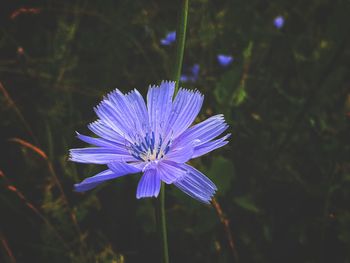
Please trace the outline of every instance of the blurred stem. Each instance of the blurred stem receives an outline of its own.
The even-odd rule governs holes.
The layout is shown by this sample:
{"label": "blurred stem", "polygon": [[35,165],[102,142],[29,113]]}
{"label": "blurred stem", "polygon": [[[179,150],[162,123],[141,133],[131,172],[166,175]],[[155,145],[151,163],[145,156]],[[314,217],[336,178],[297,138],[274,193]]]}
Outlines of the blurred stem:
{"label": "blurred stem", "polygon": [[175,65],[173,74],[173,78],[175,81],[175,95],[176,95],[179,87],[179,83],[182,67],[183,57],[185,45],[186,31],[187,27],[188,9],[189,4],[189,0],[182,0],[182,3],[180,13],[178,19],[178,21],[176,33],[176,52]]}
{"label": "blurred stem", "polygon": [[162,255],[163,263],[169,263],[168,247],[167,236],[166,220],[165,207],[165,185],[162,181],[161,185],[160,196],[159,205],[159,209],[158,209],[160,216],[160,224],[162,244],[163,253]]}
{"label": "blurred stem", "polygon": [[[175,80],[175,96],[179,87],[179,83],[182,67],[183,57],[185,45],[188,12],[189,0],[182,0],[181,8],[178,19],[176,34],[176,53],[174,71],[173,76],[173,80]],[[168,245],[167,238],[166,216],[165,211],[165,185],[162,181],[160,192],[160,198],[158,203],[159,205],[157,210],[159,215],[157,218],[160,224],[163,253],[162,258],[163,256],[163,263],[169,263]]]}

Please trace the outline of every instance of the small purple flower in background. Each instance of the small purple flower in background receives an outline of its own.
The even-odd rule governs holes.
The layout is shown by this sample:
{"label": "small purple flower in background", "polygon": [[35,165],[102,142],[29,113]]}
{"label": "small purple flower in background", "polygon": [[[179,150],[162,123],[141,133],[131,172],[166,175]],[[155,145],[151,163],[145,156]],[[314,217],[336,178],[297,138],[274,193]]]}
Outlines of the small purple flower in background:
{"label": "small purple flower in background", "polygon": [[191,81],[191,79],[188,75],[182,74],[181,73],[180,80],[182,82],[187,82]]}
{"label": "small purple flower in background", "polygon": [[199,64],[194,64],[192,68],[191,67],[192,76],[196,78],[198,78],[199,73],[200,69],[200,68]]}
{"label": "small purple flower in background", "polygon": [[174,31],[170,32],[166,35],[166,37],[160,40],[160,43],[163,45],[171,45],[174,41],[175,43],[176,37],[176,32]]}
{"label": "small purple flower in background", "polygon": [[233,61],[233,57],[228,55],[219,54],[218,56],[217,54],[217,59],[220,65],[224,67],[226,67],[232,63]]}
{"label": "small purple flower in background", "polygon": [[274,26],[278,29],[282,28],[284,24],[284,17],[280,15],[278,16],[274,19]]}
{"label": "small purple flower in background", "polygon": [[143,174],[138,184],[136,198],[157,197],[159,193],[162,181],[168,184],[173,184],[187,194],[195,199],[208,204],[218,188],[202,173],[186,163],[190,159],[198,157],[208,153],[227,144],[230,133],[216,140],[228,127],[222,115],[216,115],[190,127],[200,110],[203,102],[203,95],[198,91],[185,90],[181,88],[173,100],[175,82],[164,81],[158,86],[151,86],[148,91],[146,104],[140,93],[136,89],[125,95],[117,89],[108,94],[95,109],[96,115],[100,118],[88,126],[91,131],[100,137],[98,138],[77,134],[79,139],[95,146],[94,147],[73,149],[70,150],[70,160],[82,163],[102,164],[107,165],[107,169],[94,176],[90,177],[75,185],[76,191],[80,192],[89,190],[108,180],[114,179],[124,175],[142,172]]}
{"label": "small purple flower in background", "polygon": [[196,82],[198,79],[200,69],[200,65],[198,64],[194,64],[190,69],[190,74],[182,74],[180,78],[180,81],[185,82]]}

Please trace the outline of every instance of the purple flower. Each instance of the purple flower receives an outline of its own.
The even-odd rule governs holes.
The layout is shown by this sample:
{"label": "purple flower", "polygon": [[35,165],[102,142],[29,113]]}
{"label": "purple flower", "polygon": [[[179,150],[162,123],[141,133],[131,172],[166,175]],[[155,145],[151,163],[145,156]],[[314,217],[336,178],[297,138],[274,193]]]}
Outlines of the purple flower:
{"label": "purple flower", "polygon": [[185,74],[181,74],[180,79],[181,82],[191,82],[192,80],[193,79],[189,76]]}
{"label": "purple flower", "polygon": [[164,81],[158,86],[151,86],[148,91],[146,104],[141,95],[136,89],[125,95],[117,89],[108,94],[95,109],[96,115],[100,118],[88,126],[91,131],[96,134],[98,138],[77,134],[79,139],[93,145],[94,147],[73,149],[70,150],[70,160],[82,163],[102,164],[107,165],[107,169],[94,176],[90,177],[75,185],[75,190],[79,192],[85,191],[93,188],[108,180],[114,179],[129,174],[142,172],[143,174],[138,184],[136,195],[137,199],[147,197],[158,197],[162,181],[168,184],[173,184],[190,196],[204,203],[209,203],[217,189],[213,182],[200,172],[185,162],[208,153],[227,144],[228,134],[218,139],[214,139],[222,134],[228,127],[222,115],[215,115],[202,122],[190,127],[200,110],[203,102],[203,95],[198,91],[185,90],[181,88],[173,101],[175,82]]}
{"label": "purple flower", "polygon": [[185,82],[196,82],[198,79],[200,68],[199,64],[194,64],[190,69],[190,74],[182,74],[180,78],[180,81]]}
{"label": "purple flower", "polygon": [[283,16],[280,15],[278,16],[274,19],[274,26],[278,29],[282,28],[284,24],[284,20]]}
{"label": "purple flower", "polygon": [[200,68],[199,64],[194,64],[192,68],[191,69],[192,76],[195,76],[193,77],[198,78],[199,73],[200,69]]}
{"label": "purple flower", "polygon": [[166,37],[160,40],[160,43],[163,45],[171,45],[174,41],[175,43],[176,37],[176,32],[174,31],[170,32],[166,35]]}
{"label": "purple flower", "polygon": [[219,54],[218,56],[217,54],[217,59],[220,65],[224,67],[226,67],[232,63],[233,61],[233,57],[228,55]]}

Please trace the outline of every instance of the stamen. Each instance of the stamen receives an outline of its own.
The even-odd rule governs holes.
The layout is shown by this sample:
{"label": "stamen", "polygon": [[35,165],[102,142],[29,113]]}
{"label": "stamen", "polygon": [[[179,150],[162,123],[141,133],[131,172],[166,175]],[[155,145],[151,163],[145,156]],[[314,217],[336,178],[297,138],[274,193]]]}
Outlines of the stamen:
{"label": "stamen", "polygon": [[163,158],[165,154],[169,151],[171,140],[165,142],[160,134],[156,141],[155,134],[153,131],[150,133],[146,133],[144,137],[142,137],[139,135],[134,135],[135,140],[136,142],[132,144],[129,144],[129,150],[132,156],[139,160],[143,161],[150,162]]}

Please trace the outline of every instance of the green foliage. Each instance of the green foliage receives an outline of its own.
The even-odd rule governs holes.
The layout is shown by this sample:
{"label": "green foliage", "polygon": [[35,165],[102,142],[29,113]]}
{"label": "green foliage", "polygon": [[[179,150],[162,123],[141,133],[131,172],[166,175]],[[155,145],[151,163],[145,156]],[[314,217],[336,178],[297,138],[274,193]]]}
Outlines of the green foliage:
{"label": "green foliage", "polygon": [[251,199],[251,197],[247,196],[241,196],[243,197],[238,197],[234,198],[234,202],[239,206],[249,212],[255,213],[259,213],[259,209],[258,208]]}
{"label": "green foliage", "polygon": [[235,173],[233,163],[229,160],[223,157],[219,156],[212,160],[212,163],[206,175],[213,180],[216,184],[218,188],[218,194],[221,195],[226,195],[224,194],[232,188],[231,183],[234,181],[235,177]]}

